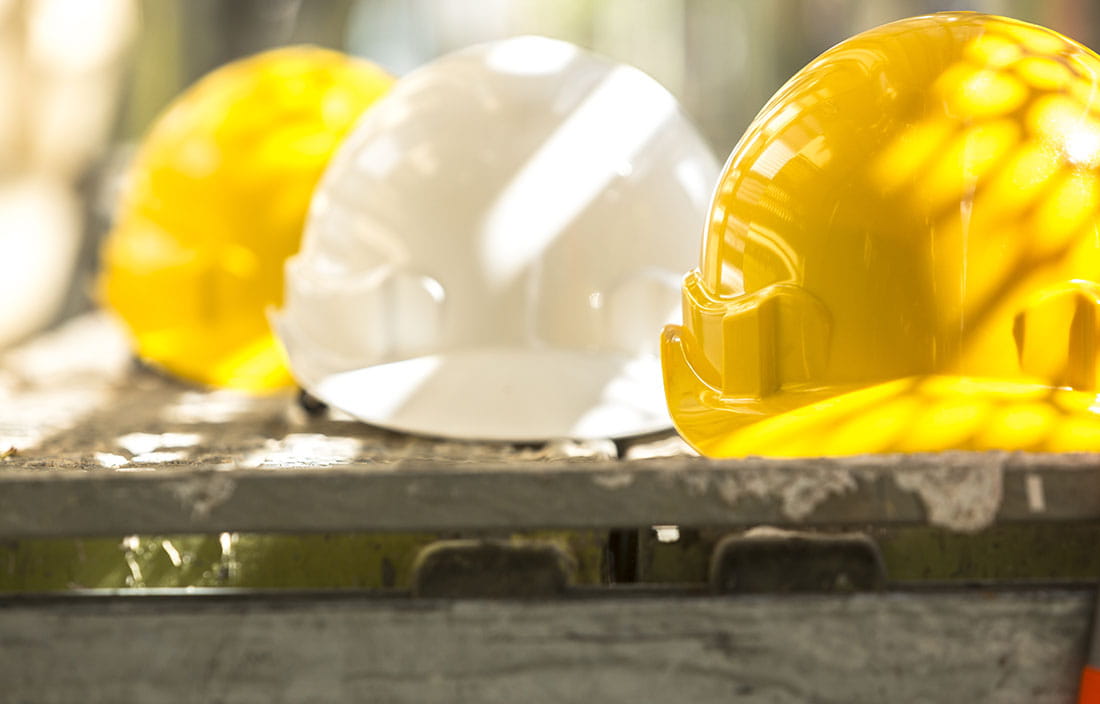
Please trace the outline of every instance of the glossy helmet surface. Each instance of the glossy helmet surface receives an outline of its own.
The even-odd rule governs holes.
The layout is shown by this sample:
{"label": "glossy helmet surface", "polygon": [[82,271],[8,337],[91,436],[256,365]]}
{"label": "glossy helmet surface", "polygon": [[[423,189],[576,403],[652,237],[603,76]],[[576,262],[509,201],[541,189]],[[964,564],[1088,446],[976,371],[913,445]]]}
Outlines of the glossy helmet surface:
{"label": "glossy helmet surface", "polygon": [[968,13],[943,13],[890,23],[838,44],[795,75],[761,111],[729,158],[714,197],[700,266],[688,273],[683,286],[684,326],[666,328],[662,341],[666,391],[672,416],[683,437],[704,454],[796,456],[955,449],[1100,450],[1100,407],[1096,399],[1100,311],[1100,60],[1093,52],[1053,31],[1000,17]]}
{"label": "glossy helmet surface", "polygon": [[100,284],[102,298],[130,329],[139,357],[184,379],[213,386],[260,390],[291,384],[282,352],[267,322],[265,309],[282,301],[284,260],[298,248],[311,193],[331,155],[365,108],[389,88],[394,79],[372,64],[332,51],[311,47],[287,47],[266,52],[219,67],[181,95],[156,120],[135,158],[116,222],[103,251],[104,269]]}
{"label": "glossy helmet surface", "polygon": [[287,263],[287,301],[276,322],[297,380],[318,398],[362,420],[397,430],[459,438],[536,441],[556,437],[617,437],[670,427],[661,387],[656,329],[678,318],[680,274],[699,256],[694,234],[702,224],[719,165],[672,95],[647,75],[558,40],[522,37],[467,48],[439,59],[406,76],[367,113],[332,162],[315,195],[301,252]]}

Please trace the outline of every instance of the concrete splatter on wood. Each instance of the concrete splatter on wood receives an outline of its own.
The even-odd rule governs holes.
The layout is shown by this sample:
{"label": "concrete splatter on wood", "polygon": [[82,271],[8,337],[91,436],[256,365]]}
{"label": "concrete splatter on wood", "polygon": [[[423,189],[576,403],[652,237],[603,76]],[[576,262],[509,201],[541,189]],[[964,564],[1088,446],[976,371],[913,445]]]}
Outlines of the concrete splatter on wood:
{"label": "concrete splatter on wood", "polygon": [[963,532],[975,532],[992,524],[1000,508],[1003,496],[1003,469],[1005,455],[1001,453],[978,454],[970,453],[941,453],[934,462],[919,466],[898,467],[895,473],[895,480],[900,488],[917,493],[923,501],[930,523]]}

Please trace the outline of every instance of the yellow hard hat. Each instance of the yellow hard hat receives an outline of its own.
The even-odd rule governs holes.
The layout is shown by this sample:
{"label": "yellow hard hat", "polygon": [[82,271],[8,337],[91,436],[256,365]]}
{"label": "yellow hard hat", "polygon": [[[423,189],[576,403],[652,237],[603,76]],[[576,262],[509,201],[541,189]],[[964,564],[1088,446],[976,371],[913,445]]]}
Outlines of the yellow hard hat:
{"label": "yellow hard hat", "polygon": [[223,66],[201,80],[170,105],[144,140],[130,172],[130,183],[104,251],[104,272],[99,286],[106,302],[129,326],[140,357],[184,379],[215,386],[262,390],[291,384],[281,351],[268,326],[264,309],[282,302],[284,260],[297,250],[312,191],[332,153],[366,107],[387,90],[393,79],[375,65],[332,51],[311,47],[292,47],[273,50]]}
{"label": "yellow hard hat", "polygon": [[718,185],[704,234],[701,266],[687,275],[683,288],[683,325],[664,328],[662,351],[666,393],[674,423],[688,442],[704,454],[722,457],[839,455],[871,452],[1008,449],[1043,451],[1100,450],[1100,404],[1097,399],[1100,318],[1100,57],[1051,30],[999,17],[955,11],[903,20],[860,34],[826,52],[793,77],[761,111],[729,158]]}

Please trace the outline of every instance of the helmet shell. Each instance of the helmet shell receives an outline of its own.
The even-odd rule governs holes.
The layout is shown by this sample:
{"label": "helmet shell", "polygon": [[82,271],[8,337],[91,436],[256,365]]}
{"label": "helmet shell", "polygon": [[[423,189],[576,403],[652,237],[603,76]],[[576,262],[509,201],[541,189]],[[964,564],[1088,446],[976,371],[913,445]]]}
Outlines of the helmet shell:
{"label": "helmet shell", "polygon": [[[718,185],[703,240],[702,261],[684,280],[685,327],[665,331],[665,383],[673,418],[688,441],[706,454],[846,454],[869,451],[1009,448],[1060,449],[1100,448],[1093,432],[1059,433],[1053,421],[1017,437],[990,428],[1025,421],[1009,407],[1032,402],[1037,394],[1064,411],[1054,395],[1082,411],[1092,404],[1055,390],[1096,391],[1100,258],[1097,210],[1100,205],[1100,61],[1091,51],[1053,31],[1000,17],[954,11],[893,22],[840,43],[796,74],[760,112],[730,156]],[[908,379],[867,406],[867,394],[845,401],[849,392]],[[1066,413],[1089,425],[1096,413]]]}
{"label": "helmet shell", "polygon": [[291,383],[281,351],[267,323],[265,307],[282,302],[284,259],[297,250],[311,193],[334,150],[363,110],[388,89],[393,79],[372,64],[329,50],[304,46],[276,49],[225,65],[209,74],[175,100],[153,124],[132,165],[118,217],[103,250],[104,269],[100,284],[103,300],[126,323],[141,358],[187,380],[214,386],[261,390]]}
{"label": "helmet shell", "polygon": [[400,430],[448,437],[512,440],[630,435],[669,427],[660,381],[656,329],[678,318],[679,274],[697,258],[699,232],[719,165],[674,98],[650,77],[558,40],[522,37],[476,46],[445,56],[405,77],[367,113],[332,162],[314,197],[301,252],[287,263],[287,303],[276,323],[298,382],[325,401],[365,421]]}

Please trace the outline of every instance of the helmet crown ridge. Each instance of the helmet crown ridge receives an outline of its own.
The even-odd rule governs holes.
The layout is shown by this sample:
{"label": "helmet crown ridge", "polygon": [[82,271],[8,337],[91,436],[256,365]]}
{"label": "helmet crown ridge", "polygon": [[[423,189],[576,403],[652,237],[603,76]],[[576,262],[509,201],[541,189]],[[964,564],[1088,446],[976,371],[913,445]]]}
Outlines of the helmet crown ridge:
{"label": "helmet crown ridge", "polygon": [[[1005,408],[1035,393],[1048,394],[1050,407],[1081,409],[1091,424],[1098,419],[1084,395],[1097,390],[1100,239],[1100,60],[1090,50],[1048,29],[989,15],[953,12],[906,19],[865,32],[832,48],[795,75],[766,105],[735,148],[720,179],[704,234],[703,261],[683,287],[684,326],[663,336],[666,388],[674,421],[690,443],[705,453],[821,454],[916,449],[978,449],[1002,447],[1010,433],[981,432],[979,428],[1020,420]],[[1043,434],[1009,448],[1078,448],[1089,435],[1048,424]],[[825,407],[859,430],[834,442],[805,430],[816,422],[824,433]],[[924,413],[942,430],[916,443],[901,430]],[[895,411],[866,408],[872,389],[880,389]],[[942,420],[953,402],[972,426]],[[874,440],[866,414],[890,430]],[[796,443],[790,434],[796,425],[804,437]]]}

